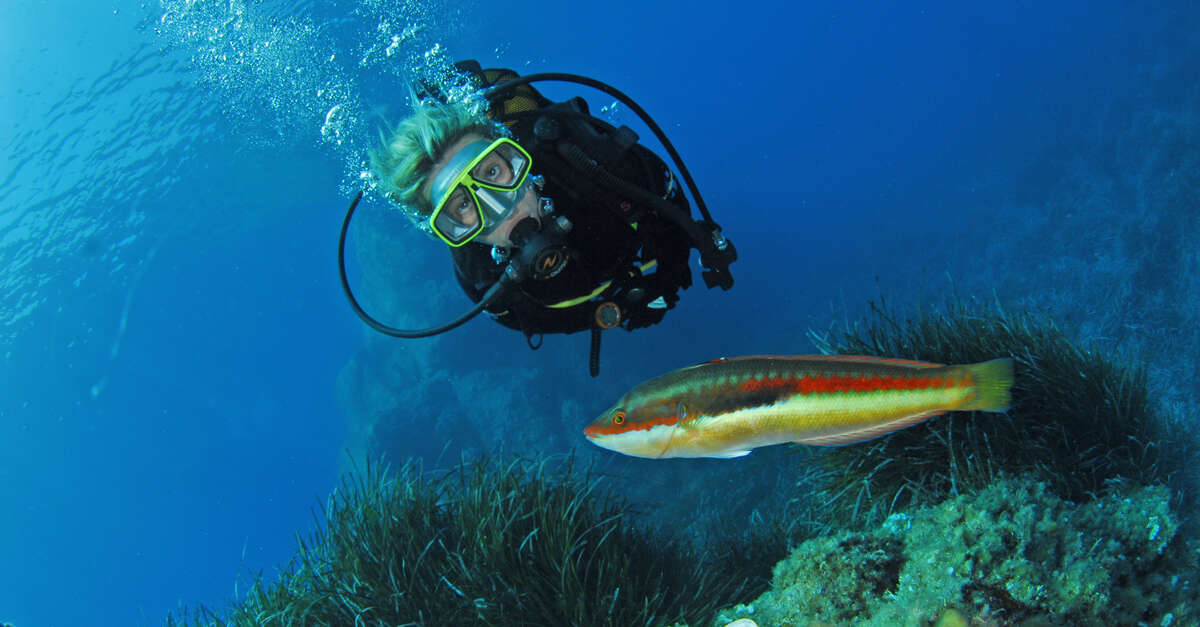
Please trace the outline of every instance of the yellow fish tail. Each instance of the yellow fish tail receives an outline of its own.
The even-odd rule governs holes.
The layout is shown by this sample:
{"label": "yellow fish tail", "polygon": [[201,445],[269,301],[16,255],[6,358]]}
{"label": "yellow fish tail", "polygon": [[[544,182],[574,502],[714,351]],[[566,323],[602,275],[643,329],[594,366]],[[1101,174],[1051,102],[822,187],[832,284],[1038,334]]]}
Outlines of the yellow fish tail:
{"label": "yellow fish tail", "polygon": [[1004,412],[1008,410],[1011,404],[1011,390],[1014,380],[1013,360],[1009,358],[1001,358],[962,367],[975,382],[975,396],[960,409],[967,411]]}

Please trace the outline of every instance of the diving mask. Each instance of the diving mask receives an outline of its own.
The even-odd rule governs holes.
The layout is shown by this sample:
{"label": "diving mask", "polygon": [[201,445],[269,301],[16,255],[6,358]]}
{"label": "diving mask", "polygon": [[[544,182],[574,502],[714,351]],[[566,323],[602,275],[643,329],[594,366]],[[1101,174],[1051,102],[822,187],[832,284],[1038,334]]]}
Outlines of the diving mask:
{"label": "diving mask", "polygon": [[511,139],[501,138],[494,140],[483,139],[470,143],[455,154],[436,176],[431,187],[430,198],[433,209],[429,222],[435,234],[453,248],[463,246],[481,234],[489,232],[510,216],[532,184],[528,175],[532,160],[527,151]]}

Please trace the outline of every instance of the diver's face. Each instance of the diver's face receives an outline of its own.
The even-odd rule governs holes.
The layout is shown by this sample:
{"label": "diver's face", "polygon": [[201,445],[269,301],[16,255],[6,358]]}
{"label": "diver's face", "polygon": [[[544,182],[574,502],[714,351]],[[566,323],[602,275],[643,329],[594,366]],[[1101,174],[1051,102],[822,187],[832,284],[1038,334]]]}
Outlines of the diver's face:
{"label": "diver's face", "polygon": [[[538,203],[535,194],[531,188],[524,195],[510,214],[501,222],[485,234],[480,234],[474,240],[490,245],[505,247],[513,246],[509,236],[514,226],[523,219],[534,215]],[[428,197],[429,187],[449,161],[461,150],[472,143],[484,139],[481,135],[470,133],[450,145],[435,163],[431,171],[422,194]],[[502,159],[496,158],[493,162],[486,159],[474,168],[475,177],[485,180],[489,177],[496,177],[502,179],[506,176],[511,177],[510,165]],[[474,212],[465,211],[453,216],[466,226],[473,226],[478,217]],[[452,202],[446,206],[451,209],[463,203]]]}

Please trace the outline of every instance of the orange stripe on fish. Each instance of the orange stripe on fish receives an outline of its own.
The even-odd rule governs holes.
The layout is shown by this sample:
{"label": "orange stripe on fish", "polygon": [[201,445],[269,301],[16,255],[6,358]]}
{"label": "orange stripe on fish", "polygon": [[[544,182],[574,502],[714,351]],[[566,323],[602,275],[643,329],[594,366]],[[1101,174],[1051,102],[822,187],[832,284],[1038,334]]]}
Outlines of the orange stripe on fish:
{"label": "orange stripe on fish", "polygon": [[853,391],[860,392],[891,390],[908,390],[935,387],[943,387],[960,384],[943,378],[925,377],[910,378],[892,377],[814,376],[795,379],[785,379],[775,378],[745,381],[739,388],[744,392],[754,392],[772,389],[789,389],[801,394],[815,394]]}
{"label": "orange stripe on fish", "polygon": [[1007,410],[1013,375],[1011,359],[999,359],[977,364],[952,366],[905,360],[856,356],[753,356],[713,360],[671,372],[638,385],[585,429],[585,434],[594,444],[625,454],[643,457],[732,457],[744,455],[755,447],[790,442],[820,445],[843,445],[882,436],[948,411],[974,410],[998,412]]}

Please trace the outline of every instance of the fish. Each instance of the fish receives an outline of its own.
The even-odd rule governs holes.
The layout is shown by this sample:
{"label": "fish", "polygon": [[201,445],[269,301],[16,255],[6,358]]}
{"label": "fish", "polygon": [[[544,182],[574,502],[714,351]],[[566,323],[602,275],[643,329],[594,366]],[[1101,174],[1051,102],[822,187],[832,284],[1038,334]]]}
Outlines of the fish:
{"label": "fish", "polygon": [[839,355],[788,355],[720,358],[676,370],[637,385],[584,429],[585,438],[598,446],[625,455],[646,458],[737,458],[759,447],[787,443],[822,446],[842,446],[874,439],[951,411],[1007,412],[1013,383],[1013,359],[1003,358],[961,366],[878,357]]}

